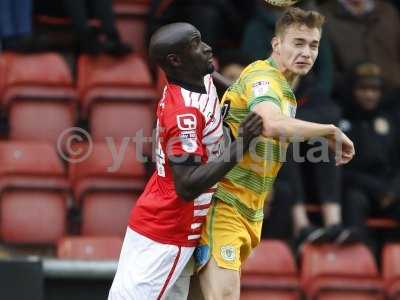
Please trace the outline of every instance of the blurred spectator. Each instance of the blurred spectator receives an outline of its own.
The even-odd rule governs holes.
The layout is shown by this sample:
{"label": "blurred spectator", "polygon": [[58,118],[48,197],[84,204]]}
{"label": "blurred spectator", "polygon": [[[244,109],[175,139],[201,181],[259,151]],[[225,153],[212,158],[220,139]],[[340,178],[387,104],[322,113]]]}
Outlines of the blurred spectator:
{"label": "blurred spectator", "polygon": [[4,49],[15,50],[22,50],[29,39],[32,31],[32,0],[0,0],[0,37],[1,43]]}
{"label": "blurred spectator", "polygon": [[400,86],[400,22],[398,12],[391,3],[383,0],[334,0],[330,1],[326,1],[321,7],[322,12],[327,16],[327,21],[326,30],[331,43],[334,60],[335,72],[335,92],[339,93],[346,85],[344,74],[350,71],[352,66],[359,61],[370,61],[379,65],[382,71],[383,77],[388,85],[392,87]]}
{"label": "blurred spectator", "polygon": [[[112,8],[112,0],[63,0],[63,5],[67,15],[71,17],[71,21],[74,29],[77,35],[81,52],[92,54],[98,54],[103,52],[114,55],[122,55],[127,54],[133,50],[129,45],[122,42],[115,24],[115,19]],[[100,28],[91,28],[88,23],[90,16],[100,20]]]}
{"label": "blurred spectator", "polygon": [[395,6],[396,5],[397,8],[400,9],[400,0],[392,0],[392,2]]}
{"label": "blurred spectator", "polygon": [[233,82],[239,77],[244,68],[252,62],[249,56],[248,56],[239,50],[233,49],[231,50],[226,50],[220,53],[218,61],[219,65],[219,71],[222,75],[228,79]]}
{"label": "blurred spectator", "polygon": [[[246,25],[241,46],[242,51],[248,55],[254,60],[263,59],[267,58],[272,49],[269,41],[271,41],[275,31],[275,23],[284,8],[268,5],[262,0],[258,0],[256,9],[252,18]],[[314,67],[313,72],[317,75],[315,84],[326,96],[331,94],[333,74],[332,58],[329,44],[327,39],[323,36],[319,50],[319,55]],[[318,8],[313,1],[306,1],[301,6],[302,8],[315,10]]]}
{"label": "blurred spectator", "polygon": [[389,115],[381,109],[381,102],[383,90],[382,70],[376,64],[366,63],[358,64],[353,73],[351,109],[346,114],[346,118],[341,121],[341,128],[353,140],[357,154],[349,164],[344,167],[345,219],[347,224],[356,229],[367,242],[366,218],[372,214],[385,215],[400,221],[400,170],[399,155],[400,151],[399,128]]}
{"label": "blurred spectator", "polygon": [[242,0],[152,0],[150,12],[149,37],[158,27],[171,22],[188,22],[194,25],[201,32],[203,40],[211,46],[215,48],[214,52],[218,53],[219,47],[216,46],[226,41],[233,41],[232,44],[239,43],[246,18],[250,16],[254,8],[254,0],[240,1]]}

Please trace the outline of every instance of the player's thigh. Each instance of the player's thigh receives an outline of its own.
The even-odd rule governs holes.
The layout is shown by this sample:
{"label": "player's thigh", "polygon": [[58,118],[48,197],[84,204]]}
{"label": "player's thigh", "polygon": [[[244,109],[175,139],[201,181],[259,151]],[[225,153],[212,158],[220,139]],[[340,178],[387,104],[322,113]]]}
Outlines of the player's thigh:
{"label": "player's thigh", "polygon": [[190,285],[189,294],[187,300],[204,300],[204,298],[201,290],[199,278],[198,274],[194,274],[191,278]]}
{"label": "player's thigh", "polygon": [[180,275],[174,284],[169,291],[165,300],[187,300],[189,292],[189,288],[194,271],[194,261],[193,256],[189,261]]}
{"label": "player's thigh", "polygon": [[203,295],[205,300],[240,300],[240,275],[239,271],[230,269],[223,268],[218,266],[217,263],[212,256],[207,264],[199,274],[199,278],[201,289]]}
{"label": "player's thigh", "polygon": [[193,253],[193,248],[175,246],[171,245],[161,244],[128,229],[121,252],[118,268],[109,293],[109,300],[119,300],[164,299],[168,292],[180,275]]}

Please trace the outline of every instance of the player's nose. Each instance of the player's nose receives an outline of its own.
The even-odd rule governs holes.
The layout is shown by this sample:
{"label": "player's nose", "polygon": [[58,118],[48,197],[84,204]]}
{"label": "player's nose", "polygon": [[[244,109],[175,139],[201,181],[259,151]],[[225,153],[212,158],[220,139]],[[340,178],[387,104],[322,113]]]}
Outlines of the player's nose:
{"label": "player's nose", "polygon": [[208,52],[212,53],[213,50],[211,46],[204,42],[202,42],[203,44],[203,50],[204,52]]}

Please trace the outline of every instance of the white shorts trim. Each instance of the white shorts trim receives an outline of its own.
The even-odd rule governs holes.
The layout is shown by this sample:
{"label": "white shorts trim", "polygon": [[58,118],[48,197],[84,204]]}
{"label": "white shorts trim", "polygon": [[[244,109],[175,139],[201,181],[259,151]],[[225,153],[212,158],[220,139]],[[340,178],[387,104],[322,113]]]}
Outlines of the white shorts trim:
{"label": "white shorts trim", "polygon": [[173,245],[163,244],[154,241],[128,228],[124,240],[119,260],[117,271],[109,293],[108,300],[160,300],[165,298],[169,291],[180,275],[187,264],[194,251],[195,247],[181,247]]}

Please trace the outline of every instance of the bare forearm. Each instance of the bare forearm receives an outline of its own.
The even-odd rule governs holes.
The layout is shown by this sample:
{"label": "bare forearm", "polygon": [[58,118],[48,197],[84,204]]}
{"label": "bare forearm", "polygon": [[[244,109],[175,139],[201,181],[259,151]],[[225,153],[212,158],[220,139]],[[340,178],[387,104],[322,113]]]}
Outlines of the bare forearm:
{"label": "bare forearm", "polygon": [[266,121],[264,121],[264,126],[263,135],[274,138],[286,137],[287,138],[299,138],[307,140],[314,137],[318,137],[332,135],[335,133],[335,126],[330,124],[323,124],[304,121],[282,115],[279,115],[274,118]]}

